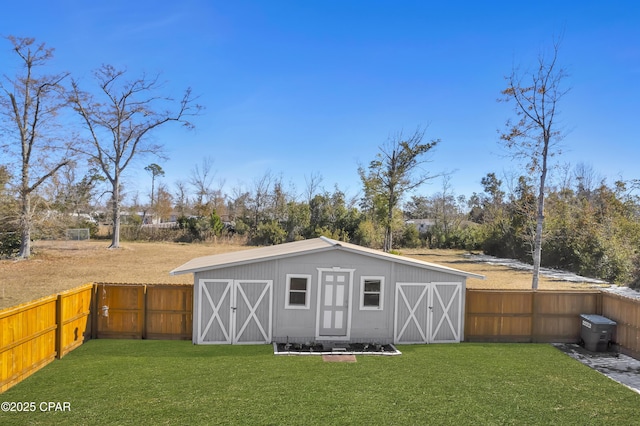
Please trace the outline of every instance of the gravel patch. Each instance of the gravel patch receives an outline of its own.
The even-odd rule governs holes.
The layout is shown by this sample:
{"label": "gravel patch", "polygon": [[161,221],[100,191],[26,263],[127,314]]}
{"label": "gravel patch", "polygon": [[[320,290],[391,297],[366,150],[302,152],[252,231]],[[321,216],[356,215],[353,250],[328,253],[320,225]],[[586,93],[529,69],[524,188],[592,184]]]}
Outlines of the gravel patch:
{"label": "gravel patch", "polygon": [[640,361],[626,355],[613,352],[591,352],[580,346],[575,344],[562,344],[554,344],[554,346],[568,355],[595,370],[603,374],[617,382],[640,394]]}

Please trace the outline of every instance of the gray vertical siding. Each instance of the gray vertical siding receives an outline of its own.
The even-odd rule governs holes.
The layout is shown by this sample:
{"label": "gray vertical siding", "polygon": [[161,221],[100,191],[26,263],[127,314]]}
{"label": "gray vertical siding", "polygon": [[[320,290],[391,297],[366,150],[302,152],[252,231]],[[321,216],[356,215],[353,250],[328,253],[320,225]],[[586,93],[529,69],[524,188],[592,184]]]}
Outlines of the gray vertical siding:
{"label": "gray vertical siding", "polygon": [[[199,314],[199,283],[201,279],[268,280],[273,280],[272,297],[272,341],[309,342],[316,340],[317,299],[319,290],[318,277],[318,268],[328,268],[337,267],[354,270],[351,291],[349,295],[351,306],[351,321],[350,340],[354,342],[368,342],[389,343],[393,341],[394,333],[396,282],[412,283],[455,282],[462,283],[462,297],[464,297],[465,277],[385,260],[340,250],[332,250],[311,254],[301,255],[254,263],[199,272],[195,273],[194,282],[194,326]],[[286,309],[286,274],[311,274],[310,299],[309,309]],[[384,277],[383,297],[383,310],[360,310],[360,284],[362,276],[377,276]],[[257,330],[248,330],[248,337],[258,336]]]}

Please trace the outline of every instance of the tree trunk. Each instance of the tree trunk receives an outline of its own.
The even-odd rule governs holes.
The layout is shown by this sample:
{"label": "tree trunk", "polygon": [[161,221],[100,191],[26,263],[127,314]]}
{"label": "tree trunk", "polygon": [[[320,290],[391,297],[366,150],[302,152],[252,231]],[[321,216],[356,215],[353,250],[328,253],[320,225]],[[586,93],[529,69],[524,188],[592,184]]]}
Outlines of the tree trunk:
{"label": "tree trunk", "polygon": [[386,227],[385,232],[385,236],[383,250],[385,252],[390,252],[392,248],[392,231],[391,226],[389,223]]}
{"label": "tree trunk", "polygon": [[389,203],[387,215],[387,221],[385,229],[385,235],[383,247],[383,252],[390,252],[392,249],[392,242],[393,236],[392,227],[393,215],[394,197],[394,193],[393,188],[390,192]]}
{"label": "tree trunk", "polygon": [[120,248],[120,204],[119,183],[119,179],[117,176],[112,182],[113,187],[112,196],[112,211],[113,229],[112,242],[109,248],[114,249]]}
{"label": "tree trunk", "polygon": [[21,241],[20,250],[18,256],[19,258],[26,259],[30,257],[31,253],[31,246],[30,241],[31,237],[30,198],[30,194],[29,192],[21,194],[21,203],[22,205],[20,219]]}
{"label": "tree trunk", "polygon": [[29,177],[30,179],[28,157],[26,153],[28,152],[27,145],[23,142],[22,147],[23,159],[22,163],[20,196],[21,210],[19,219],[21,235],[21,243],[18,257],[22,259],[26,259],[30,257],[31,253],[31,243],[30,245],[31,233],[31,193],[29,187]]}
{"label": "tree trunk", "polygon": [[540,213],[540,207],[543,203],[539,203],[539,210],[537,218],[536,229],[536,233],[534,242],[533,263],[533,268],[532,287],[533,291],[538,289],[539,275],[540,266],[541,262],[541,241],[543,225],[543,221],[544,217]]}
{"label": "tree trunk", "polygon": [[154,209],[154,192],[155,176],[156,175],[152,174],[152,178],[151,197],[151,211],[153,215]]}
{"label": "tree trunk", "polygon": [[544,199],[545,185],[547,170],[547,161],[548,147],[550,138],[545,134],[543,151],[542,152],[542,168],[540,178],[540,182],[538,198],[536,222],[536,229],[534,241],[533,264],[532,289],[537,291],[539,282],[539,272],[541,264],[542,237],[544,217]]}

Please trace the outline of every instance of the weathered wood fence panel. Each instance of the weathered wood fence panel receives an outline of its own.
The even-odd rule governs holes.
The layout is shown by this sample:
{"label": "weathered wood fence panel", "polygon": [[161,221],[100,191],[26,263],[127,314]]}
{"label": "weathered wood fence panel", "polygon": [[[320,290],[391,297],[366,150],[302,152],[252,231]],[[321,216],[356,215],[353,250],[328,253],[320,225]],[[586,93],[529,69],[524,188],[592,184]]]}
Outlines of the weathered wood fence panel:
{"label": "weathered wood fence panel", "polygon": [[499,342],[530,342],[532,326],[532,315],[533,293],[524,291],[495,291],[471,290],[467,289],[466,294],[465,323],[465,334],[464,339],[468,341]]}
{"label": "weathered wood fence panel", "polygon": [[142,339],[144,327],[144,295],[146,286],[142,285],[108,284],[99,283],[95,287],[95,313],[93,338],[113,338]]}
{"label": "weathered wood fence panel", "polygon": [[144,338],[153,339],[162,339],[191,340],[192,335],[193,311],[193,285],[157,285],[155,286],[147,286],[146,291],[145,331]]}
{"label": "weathered wood fence panel", "polygon": [[192,320],[193,286],[189,284],[181,285],[146,285],[142,284],[136,285],[101,283],[96,285],[94,331],[94,338],[170,339],[190,340],[192,335]]}
{"label": "weathered wood fence panel", "polygon": [[0,316],[0,393],[16,384],[54,360],[55,356],[60,358],[83,342],[90,333],[90,309],[93,283],[84,286],[1,311]]}
{"label": "weathered wood fence panel", "polygon": [[621,352],[625,353],[634,357],[640,360],[640,301],[609,293],[603,293],[602,315],[613,320],[617,323],[614,341],[619,345]]}
{"label": "weathered wood fence panel", "polygon": [[570,343],[579,341],[581,327],[580,314],[592,314],[601,312],[602,294],[598,291],[591,292],[581,291],[577,292],[565,291],[538,291],[534,293],[533,308],[533,317],[532,342],[547,342]]}
{"label": "weathered wood fence panel", "polygon": [[502,342],[577,342],[580,334],[579,314],[600,313],[602,298],[600,291],[539,291],[525,290],[521,291],[475,290],[467,289],[466,296],[465,323],[465,341]]}

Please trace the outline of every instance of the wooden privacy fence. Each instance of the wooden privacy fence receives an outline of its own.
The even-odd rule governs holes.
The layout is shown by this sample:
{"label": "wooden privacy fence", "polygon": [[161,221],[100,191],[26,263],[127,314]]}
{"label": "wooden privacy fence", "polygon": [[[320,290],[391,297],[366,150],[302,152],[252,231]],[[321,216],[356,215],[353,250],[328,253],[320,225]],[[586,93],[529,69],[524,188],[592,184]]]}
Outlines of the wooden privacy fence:
{"label": "wooden privacy fence", "polygon": [[475,342],[560,342],[577,343],[580,338],[581,325],[580,314],[599,314],[616,321],[617,325],[613,340],[623,352],[640,359],[640,300],[632,299],[601,291],[560,291],[526,290],[518,291],[488,290],[466,290],[465,325],[465,340]]}
{"label": "wooden privacy fence", "polygon": [[90,309],[93,292],[93,284],[88,284],[68,291],[14,307],[0,312],[0,393],[52,362],[56,357],[60,358],[83,343],[91,333]]}
{"label": "wooden privacy fence", "polygon": [[171,339],[180,340],[190,340],[192,336],[193,290],[193,285],[189,284],[161,285],[135,285],[102,283],[95,285],[95,296],[93,338]]}
{"label": "wooden privacy fence", "polygon": [[620,347],[621,352],[629,354],[635,358],[640,359],[640,300],[636,299],[632,299],[609,293],[603,293],[602,315],[616,321],[617,325],[614,340]]}
{"label": "wooden privacy fence", "polygon": [[[193,312],[193,285],[173,285],[115,284],[101,283],[87,285],[5,310],[0,312],[0,392],[4,391],[54,360],[63,356],[90,338],[180,339],[190,340],[192,336]],[[532,291],[466,290],[465,341],[477,342],[578,342],[580,337],[580,314],[601,314],[617,322],[617,331],[613,341],[619,344],[621,351],[640,359],[640,301],[598,291]]]}
{"label": "wooden privacy fence", "polygon": [[8,309],[0,312],[0,393],[4,391],[50,363],[56,358],[61,358],[90,338],[191,339],[193,285],[96,284],[90,283],[77,288]]}
{"label": "wooden privacy fence", "polygon": [[600,314],[602,305],[602,293],[598,291],[517,291],[471,290],[466,291],[465,330],[465,340],[470,341],[495,342],[577,342],[580,337],[580,314]]}

